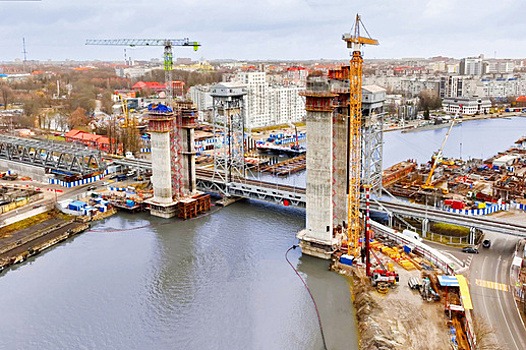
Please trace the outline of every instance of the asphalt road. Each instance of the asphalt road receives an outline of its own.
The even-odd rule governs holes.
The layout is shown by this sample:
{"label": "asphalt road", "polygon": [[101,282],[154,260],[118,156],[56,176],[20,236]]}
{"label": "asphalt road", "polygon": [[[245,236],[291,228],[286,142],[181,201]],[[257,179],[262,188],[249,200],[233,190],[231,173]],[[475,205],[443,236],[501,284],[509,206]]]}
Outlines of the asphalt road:
{"label": "asphalt road", "polygon": [[497,344],[508,350],[526,350],[526,329],[522,322],[514,302],[512,287],[510,283],[510,271],[516,243],[519,238],[496,233],[486,232],[485,238],[489,238],[492,243],[490,249],[479,248],[479,254],[470,254],[461,252],[459,248],[453,248],[435,244],[430,245],[443,251],[450,253],[469,266],[468,277],[471,296],[474,309],[473,314],[482,317],[493,328]]}
{"label": "asphalt road", "polygon": [[[489,249],[480,248],[480,254],[474,256],[470,266],[469,278],[471,294],[475,313],[486,319],[495,331],[495,335],[499,343],[504,349],[515,350],[526,350],[526,330],[521,320],[513,298],[513,289],[510,285],[510,270],[517,241],[516,237],[502,235],[494,233],[486,233],[486,238],[491,239],[492,244]],[[488,283],[485,281],[498,283]]]}

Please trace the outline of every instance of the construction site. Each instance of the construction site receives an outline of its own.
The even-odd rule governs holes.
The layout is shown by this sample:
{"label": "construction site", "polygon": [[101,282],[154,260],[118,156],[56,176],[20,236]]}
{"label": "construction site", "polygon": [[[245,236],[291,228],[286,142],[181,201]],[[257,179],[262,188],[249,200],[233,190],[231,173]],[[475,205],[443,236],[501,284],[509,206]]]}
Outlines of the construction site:
{"label": "construction site", "polygon": [[[440,148],[427,164],[421,165],[410,159],[382,171],[382,151],[383,113],[382,109],[365,111],[362,107],[363,46],[379,44],[378,40],[370,38],[358,14],[351,32],[342,36],[351,53],[350,65],[310,73],[305,91],[301,93],[306,102],[306,141],[308,152],[298,144],[298,132],[291,138],[295,157],[272,165],[267,157],[256,157],[246,138],[245,86],[235,83],[219,83],[211,88],[213,123],[209,136],[213,143],[208,153],[196,154],[197,109],[191,101],[173,98],[172,69],[172,46],[199,47],[197,42],[170,40],[100,40],[86,42],[95,45],[125,45],[164,46],[164,65],[167,91],[164,103],[151,103],[144,116],[151,142],[151,162],[136,160],[132,157],[112,157],[108,162],[118,162],[135,180],[127,182],[125,173],[105,172],[100,154],[85,151],[77,160],[74,150],[65,160],[78,168],[78,174],[65,173],[63,159],[55,160],[49,151],[42,164],[56,167],[51,183],[69,187],[83,185],[115,176],[118,180],[105,183],[105,190],[87,189],[82,198],[54,204],[65,212],[84,217],[111,215],[110,209],[117,208],[131,212],[148,210],[151,215],[163,218],[191,219],[209,211],[212,205],[210,194],[198,189],[198,180],[213,184],[205,190],[220,192],[224,206],[241,198],[264,199],[264,186],[249,178],[249,169],[284,177],[306,169],[306,188],[304,192],[276,183],[271,189],[274,200],[288,207],[292,199],[278,196],[283,193],[306,205],[306,227],[297,234],[302,253],[330,261],[331,269],[352,279],[352,293],[361,335],[361,349],[473,349],[477,344],[469,289],[462,265],[423,243],[417,232],[399,231],[372,221],[370,206],[373,197],[379,198],[386,189],[392,196],[461,213],[480,215],[502,210],[511,205],[526,207],[526,139],[517,140],[515,147],[486,160],[445,159],[442,153],[454,123],[452,122]],[[49,216],[34,225],[35,230],[11,228],[1,238],[5,244],[0,253],[0,269],[22,261],[48,247],[88,228],[89,224],[70,218]],[[41,189],[4,186],[0,190],[0,214],[44,199]],[[136,122],[123,104],[123,130],[136,133]],[[24,144],[16,152],[23,159],[42,153],[35,145]],[[148,170],[143,174],[132,173],[133,166]],[[18,175],[4,173],[3,178],[9,181]],[[239,184],[239,192],[227,192]]]}
{"label": "construction site", "polygon": [[433,156],[427,164],[418,164],[412,160],[401,162],[385,170],[383,174],[383,187],[393,195],[418,203],[431,205],[460,213],[470,213],[474,215],[480,215],[508,209],[510,205],[516,208],[522,208],[526,203],[525,181],[526,165],[526,150],[523,145],[523,139],[516,141],[515,146],[486,159],[443,159],[441,149]]}
{"label": "construction site", "polygon": [[[309,76],[305,93],[306,103],[307,149],[317,151],[310,152],[306,160],[307,176],[307,201],[306,228],[297,234],[303,253],[332,261],[331,268],[352,278],[354,299],[361,335],[360,348],[365,349],[446,349],[451,345],[456,349],[472,349],[476,342],[471,314],[472,307],[466,280],[446,257],[422,243],[420,237],[409,235],[371,221],[369,206],[372,196],[381,196],[382,180],[381,153],[382,137],[381,114],[364,115],[362,109],[362,76],[363,64],[362,49],[364,45],[378,45],[378,41],[363,35],[366,31],[358,14],[352,32],[343,36],[343,40],[351,50],[350,65],[330,70],[325,74],[313,71]],[[401,180],[407,180],[417,167],[413,162],[404,162],[384,172],[383,186],[393,188]],[[427,180],[417,185],[420,191],[440,188],[439,174],[447,173],[435,164],[428,173]],[[365,200],[365,211],[360,208],[362,196]],[[435,157],[441,161],[441,152]]]}

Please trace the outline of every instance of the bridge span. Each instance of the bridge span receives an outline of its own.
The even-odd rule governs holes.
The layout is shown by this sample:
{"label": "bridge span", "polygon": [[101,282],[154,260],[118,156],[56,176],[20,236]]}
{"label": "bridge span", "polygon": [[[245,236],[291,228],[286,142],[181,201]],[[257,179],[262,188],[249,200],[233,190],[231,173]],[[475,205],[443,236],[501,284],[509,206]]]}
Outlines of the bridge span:
{"label": "bridge span", "polygon": [[7,161],[45,168],[60,174],[71,175],[75,174],[84,175],[99,171],[104,171],[105,165],[102,161],[101,152],[96,150],[89,149],[83,145],[79,145],[71,143],[56,142],[16,137],[8,135],[2,134],[0,138],[0,158]]}
{"label": "bridge span", "polygon": [[[251,179],[239,179],[226,185],[220,177],[214,176],[214,170],[198,169],[196,173],[198,187],[203,190],[234,196],[273,202],[281,205],[285,204],[304,208],[306,204],[306,192],[305,188],[284,185]],[[526,225],[509,223],[483,216],[469,216],[448,212],[428,206],[411,203],[383,200],[385,201],[371,202],[371,209],[386,212],[390,215],[396,215],[404,217],[411,217],[424,220],[442,222],[471,227],[483,230],[489,230],[509,235],[526,237]]]}
{"label": "bridge span", "polygon": [[370,208],[374,210],[385,211],[391,214],[407,217],[411,217],[424,220],[435,221],[459,225],[472,227],[477,229],[494,231],[500,233],[521,237],[526,237],[526,225],[511,223],[507,223],[485,216],[470,216],[448,212],[428,206],[411,203],[383,201],[379,201],[376,203],[371,201]]}

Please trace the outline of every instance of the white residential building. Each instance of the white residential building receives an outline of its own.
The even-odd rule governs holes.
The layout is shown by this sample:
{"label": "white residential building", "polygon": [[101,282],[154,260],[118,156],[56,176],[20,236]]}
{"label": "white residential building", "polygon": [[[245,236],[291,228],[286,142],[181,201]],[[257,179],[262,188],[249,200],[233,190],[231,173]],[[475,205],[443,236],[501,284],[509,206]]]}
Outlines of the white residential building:
{"label": "white residential building", "polygon": [[306,116],[305,103],[304,97],[299,95],[300,92],[305,90],[305,88],[290,86],[286,87],[282,86],[273,86],[269,88],[269,101],[270,113],[273,119],[273,124],[285,124],[293,122],[299,122],[304,120]]}
{"label": "white residential building", "polygon": [[442,105],[445,112],[453,114],[467,115],[484,114],[489,113],[490,109],[492,105],[490,100],[487,98],[474,98],[467,97],[463,98],[447,98],[443,99]]}
{"label": "white residential building", "polygon": [[246,107],[246,114],[247,118],[246,122],[246,126],[250,128],[258,126],[264,126],[273,125],[270,113],[269,102],[269,90],[265,72],[240,72],[235,75],[234,80],[247,86]]}
{"label": "white residential building", "polygon": [[233,79],[247,86],[246,108],[247,114],[246,127],[251,128],[282,124],[304,120],[306,114],[305,109],[305,103],[303,97],[299,96],[299,92],[305,89],[303,87],[275,85],[270,86],[267,81],[267,77],[265,72],[238,72]]}
{"label": "white residential building", "polygon": [[[239,83],[246,87],[247,91],[245,98],[245,109],[246,113],[245,128],[252,128],[303,121],[306,115],[304,98],[298,94],[306,88],[292,85],[287,86],[279,85],[269,85],[267,81],[267,77],[265,72],[240,72],[229,78],[234,82]],[[199,120],[206,120],[211,117],[212,103],[212,99],[210,95],[210,86],[194,86],[189,89],[189,96],[195,104],[199,112]]]}
{"label": "white residential building", "polygon": [[463,58],[460,62],[459,66],[460,74],[462,75],[481,76],[484,72],[483,54],[478,57],[473,57]]}
{"label": "white residential building", "polygon": [[202,122],[211,122],[212,116],[213,100],[210,94],[210,86],[208,85],[205,86],[199,85],[190,87],[188,94],[190,98],[194,103],[198,111],[198,120]]}

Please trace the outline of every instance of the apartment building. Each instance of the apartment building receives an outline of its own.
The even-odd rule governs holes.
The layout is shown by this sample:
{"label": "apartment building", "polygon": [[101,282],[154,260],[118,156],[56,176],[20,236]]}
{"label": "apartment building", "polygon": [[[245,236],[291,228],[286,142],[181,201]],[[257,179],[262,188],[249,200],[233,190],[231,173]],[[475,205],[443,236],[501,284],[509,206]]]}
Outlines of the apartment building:
{"label": "apartment building", "polygon": [[[306,88],[300,86],[275,84],[270,85],[265,72],[259,72],[251,71],[249,72],[240,72],[224,78],[240,84],[246,87],[247,93],[245,96],[245,108],[246,114],[245,127],[250,128],[261,127],[303,121],[306,115],[304,98],[298,94]],[[189,93],[190,97],[199,110],[200,120],[210,121],[212,105],[212,99],[210,95],[210,86],[194,86],[189,89]]]}

